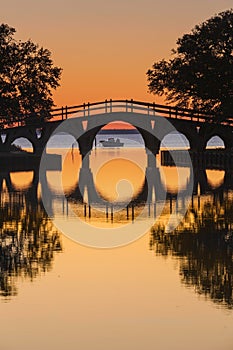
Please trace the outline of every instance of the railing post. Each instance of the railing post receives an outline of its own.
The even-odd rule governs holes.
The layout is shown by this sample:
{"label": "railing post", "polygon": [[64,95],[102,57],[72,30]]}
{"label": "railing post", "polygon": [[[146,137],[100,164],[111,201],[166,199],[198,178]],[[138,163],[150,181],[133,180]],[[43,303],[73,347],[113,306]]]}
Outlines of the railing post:
{"label": "railing post", "polygon": [[90,103],[88,101],[88,118],[90,115]]}
{"label": "railing post", "polygon": [[171,107],[169,105],[169,118],[171,118]]}
{"label": "railing post", "polygon": [[83,115],[85,118],[85,103],[83,103]]}
{"label": "railing post", "polygon": [[133,114],[133,99],[131,99],[131,111]]}
{"label": "railing post", "polygon": [[105,101],[105,113],[107,113],[107,98]]}
{"label": "railing post", "polygon": [[65,119],[69,118],[68,117],[68,112],[67,114],[68,110],[66,105],[65,110]]}
{"label": "railing post", "polygon": [[128,111],[128,100],[126,100],[126,114]]}
{"label": "railing post", "polygon": [[110,113],[112,113],[112,99],[110,99]]}
{"label": "railing post", "polygon": [[62,105],[62,121],[64,118],[64,109]]}
{"label": "railing post", "polygon": [[155,102],[153,102],[153,114],[155,117]]}
{"label": "railing post", "polygon": [[178,114],[178,108],[176,107],[175,117],[177,120]]}

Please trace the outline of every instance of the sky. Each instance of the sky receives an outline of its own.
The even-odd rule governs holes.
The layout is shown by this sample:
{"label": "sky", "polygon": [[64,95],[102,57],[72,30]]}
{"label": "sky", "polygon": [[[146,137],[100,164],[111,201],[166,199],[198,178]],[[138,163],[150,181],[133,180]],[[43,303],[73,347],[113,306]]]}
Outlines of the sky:
{"label": "sky", "polygon": [[90,102],[102,101],[106,99],[130,99],[153,102],[162,103],[162,99],[148,93],[146,73],[155,61],[171,58],[171,49],[176,47],[176,40],[184,34],[190,32],[195,25],[199,24],[218,13],[233,7],[233,0],[179,0],[175,1],[141,0],[42,0],[38,1],[24,0],[0,0],[1,9],[0,18],[0,23],[6,23],[16,29],[16,38],[23,40],[29,39],[52,52],[52,58],[55,64],[63,69],[61,85],[53,94],[55,103],[58,107],[65,105],[75,105]]}

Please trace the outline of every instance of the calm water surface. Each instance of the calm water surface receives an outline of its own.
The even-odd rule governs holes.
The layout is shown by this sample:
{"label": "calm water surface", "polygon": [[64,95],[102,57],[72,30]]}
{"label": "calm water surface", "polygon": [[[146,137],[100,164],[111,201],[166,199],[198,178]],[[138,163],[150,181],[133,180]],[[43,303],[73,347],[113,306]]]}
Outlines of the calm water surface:
{"label": "calm water surface", "polygon": [[[102,227],[107,230],[132,223],[136,224],[142,209],[146,206],[145,214],[139,220],[144,221],[153,219],[153,224],[146,234],[131,244],[111,249],[97,249],[75,243],[59,230],[45,212],[41,198],[43,191],[51,194],[51,210],[69,221],[70,210],[62,198],[59,171],[46,171],[46,187],[38,182],[38,171],[12,172],[8,169],[1,169],[1,234],[0,239],[1,263],[0,267],[1,321],[1,350],[82,349],[129,349],[138,350],[151,348],[161,350],[186,349],[229,350],[233,348],[233,306],[232,293],[233,257],[232,242],[227,236],[233,225],[233,206],[232,171],[216,170],[194,171],[194,193],[188,205],[188,199],[184,196],[177,203],[176,196],[178,190],[184,193],[191,176],[191,169],[181,168],[179,173],[173,167],[161,167],[157,158],[157,169],[153,176],[157,177],[159,184],[168,194],[160,216],[156,217],[160,202],[151,195],[149,204],[144,202],[147,186],[145,175],[148,171],[146,154],[143,148],[134,148],[93,150],[90,159],[90,169],[84,173],[88,176],[87,187],[82,195],[79,188],[81,160],[77,150],[59,150],[63,156],[62,187],[71,208],[83,222],[95,227]],[[180,213],[187,204],[187,213],[176,229],[169,233],[166,228],[171,214],[180,220]],[[90,203],[90,185],[100,199],[113,205],[113,214],[109,208],[108,215],[102,202]],[[119,203],[130,203],[127,214],[127,206],[117,207]],[[129,230],[134,230],[131,224]]]}

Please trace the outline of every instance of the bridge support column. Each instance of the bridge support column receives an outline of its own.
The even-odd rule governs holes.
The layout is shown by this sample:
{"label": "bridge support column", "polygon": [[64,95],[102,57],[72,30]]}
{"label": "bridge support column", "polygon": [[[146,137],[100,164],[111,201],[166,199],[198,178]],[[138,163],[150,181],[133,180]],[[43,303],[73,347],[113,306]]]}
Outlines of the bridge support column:
{"label": "bridge support column", "polygon": [[82,158],[82,168],[85,169],[89,169],[90,167],[90,152],[85,153],[87,154],[82,154],[81,152]]}
{"label": "bridge support column", "polygon": [[154,168],[157,166],[156,163],[156,155],[159,153],[161,141],[158,139],[152,134],[146,130],[140,129],[138,127],[138,129],[142,136],[143,137],[146,149],[147,157],[147,167],[150,168]]}
{"label": "bridge support column", "polygon": [[147,155],[147,168],[153,168],[157,167],[156,156],[156,155],[151,152],[147,149],[146,151]]}
{"label": "bridge support column", "polygon": [[166,195],[166,192],[162,184],[160,172],[159,168],[155,166],[156,167],[150,167],[146,168],[146,172],[147,190],[147,197],[146,201],[150,203],[154,201],[154,202],[158,200],[165,199]]}
{"label": "bridge support column", "polygon": [[36,145],[34,149],[34,153],[39,156],[41,156],[43,152],[45,147],[42,145],[38,145],[40,146]]}
{"label": "bridge support column", "polygon": [[0,144],[0,153],[6,153],[10,152],[10,147],[9,146],[4,144]]}
{"label": "bridge support column", "polygon": [[88,167],[89,169],[89,159],[92,149],[93,142],[95,138],[96,134],[96,129],[91,129],[81,136],[77,141],[79,145],[79,151],[82,157],[82,167],[87,169]]}

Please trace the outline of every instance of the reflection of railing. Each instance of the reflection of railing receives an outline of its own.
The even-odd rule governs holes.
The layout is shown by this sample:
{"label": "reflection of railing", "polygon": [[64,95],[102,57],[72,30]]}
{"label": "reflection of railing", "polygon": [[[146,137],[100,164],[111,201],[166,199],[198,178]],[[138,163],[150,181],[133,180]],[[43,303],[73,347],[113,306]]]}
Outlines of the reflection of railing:
{"label": "reflection of railing", "polygon": [[62,217],[69,217],[71,212],[71,217],[75,213],[77,217],[85,220],[88,219],[94,219],[98,218],[98,222],[104,221],[108,222],[109,221],[116,223],[122,223],[130,221],[134,222],[133,221],[140,215],[141,218],[156,218],[157,212],[162,205],[163,208],[163,203],[157,202],[137,203],[131,202],[127,204],[111,203],[104,204],[96,203],[88,203],[81,201],[68,200],[67,202],[63,197],[58,197],[55,199],[56,211],[56,215]]}
{"label": "reflection of railing", "polygon": [[[53,109],[50,114],[50,119],[47,121],[60,121],[72,117],[80,117],[84,118],[99,114],[116,112],[133,113],[139,113],[151,116],[160,115],[170,119],[179,119],[194,122],[198,124],[206,123],[214,123],[224,125],[233,126],[233,117],[227,117],[222,120],[220,115],[214,113],[210,114],[196,110],[170,106],[146,102],[130,100],[110,100],[112,99],[101,102],[89,103],[85,103],[81,105],[69,106]],[[19,126],[30,125],[30,118],[24,117],[15,118],[14,126]],[[12,126],[12,121],[8,123],[7,120],[2,127],[6,128]],[[31,121],[32,125],[36,121]]]}

